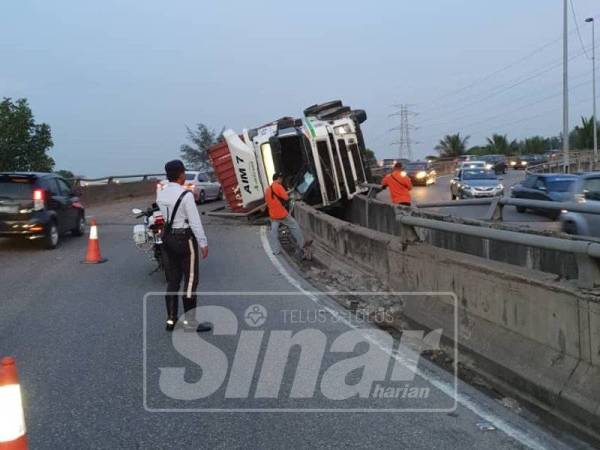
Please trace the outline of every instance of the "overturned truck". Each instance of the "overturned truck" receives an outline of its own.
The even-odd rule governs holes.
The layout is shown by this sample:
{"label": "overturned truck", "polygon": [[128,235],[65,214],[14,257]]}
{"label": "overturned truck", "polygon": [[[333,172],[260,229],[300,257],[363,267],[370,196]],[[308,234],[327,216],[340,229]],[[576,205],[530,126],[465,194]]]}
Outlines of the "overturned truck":
{"label": "overturned truck", "polygon": [[356,194],[366,192],[370,174],[366,162],[364,141],[360,126],[366,119],[365,110],[353,110],[338,100],[311,106],[305,109],[303,118],[285,117],[257,128],[244,130],[239,134],[229,129],[223,133],[224,140],[212,147],[209,153],[215,172],[223,188],[223,192],[230,209],[235,212],[247,212],[264,203],[264,190],[271,184],[273,173],[283,173],[284,184],[291,192],[291,197],[319,208],[334,210],[341,207]]}

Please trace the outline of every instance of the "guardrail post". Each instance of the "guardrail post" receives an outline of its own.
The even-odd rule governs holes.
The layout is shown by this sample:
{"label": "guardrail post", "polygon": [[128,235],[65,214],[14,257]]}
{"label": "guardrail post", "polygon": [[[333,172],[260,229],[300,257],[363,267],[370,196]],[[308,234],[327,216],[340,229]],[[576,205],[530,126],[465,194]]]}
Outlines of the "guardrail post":
{"label": "guardrail post", "polygon": [[594,258],[585,254],[580,253],[576,255],[578,274],[578,287],[586,289],[593,289],[596,284],[600,282],[600,269],[598,265],[598,261]]}
{"label": "guardrail post", "polygon": [[488,209],[486,216],[488,220],[496,222],[500,221],[501,223],[503,216],[503,205],[500,201],[500,197],[494,197]]}
{"label": "guardrail post", "polygon": [[404,224],[399,218],[407,213],[401,211],[399,207],[395,207],[396,221],[400,223],[400,237],[402,244],[403,251],[410,243],[419,242],[421,241],[421,239],[415,228],[413,226]]}

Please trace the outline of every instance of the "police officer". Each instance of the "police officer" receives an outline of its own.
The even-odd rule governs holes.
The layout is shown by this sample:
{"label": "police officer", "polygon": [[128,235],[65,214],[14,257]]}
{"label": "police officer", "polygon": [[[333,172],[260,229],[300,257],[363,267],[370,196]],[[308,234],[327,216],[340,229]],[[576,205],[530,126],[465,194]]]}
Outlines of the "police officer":
{"label": "police officer", "polygon": [[166,330],[172,332],[178,319],[178,295],[173,293],[179,292],[181,281],[184,280],[183,299],[184,314],[183,326],[185,330],[195,330],[199,332],[209,331],[213,328],[207,323],[198,323],[193,314],[197,304],[196,291],[198,280],[198,272],[199,252],[204,260],[208,255],[208,245],[206,237],[195,202],[193,193],[183,187],[185,180],[185,166],[180,160],[174,160],[166,163],[165,168],[167,178],[169,182],[157,195],[157,203],[166,221],[163,239],[163,253],[167,284],[166,304],[167,312]]}

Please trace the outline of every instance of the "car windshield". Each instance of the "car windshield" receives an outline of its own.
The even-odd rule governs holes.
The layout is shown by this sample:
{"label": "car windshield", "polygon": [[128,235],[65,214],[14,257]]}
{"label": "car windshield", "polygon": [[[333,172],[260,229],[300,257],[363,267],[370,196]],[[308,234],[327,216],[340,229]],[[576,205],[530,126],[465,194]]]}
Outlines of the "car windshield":
{"label": "car windshield", "polygon": [[407,171],[422,170],[426,170],[427,168],[427,164],[425,163],[411,163],[406,165],[406,169]]}
{"label": "car windshield", "polygon": [[30,199],[32,194],[32,188],[31,181],[27,179],[0,179],[0,199]]}
{"label": "car windshield", "polygon": [[553,192],[568,192],[576,179],[570,178],[546,178],[546,187],[548,191]]}
{"label": "car windshield", "polygon": [[492,180],[497,179],[496,175],[493,172],[485,170],[465,170],[463,173],[463,180]]}
{"label": "car windshield", "polygon": [[476,162],[467,162],[463,164],[463,167],[467,169],[470,168],[474,168],[483,167],[485,164],[486,163],[482,161],[478,161]]}
{"label": "car windshield", "polygon": [[186,173],[186,177],[185,177],[187,181],[191,181],[195,179],[197,174],[193,173]]}

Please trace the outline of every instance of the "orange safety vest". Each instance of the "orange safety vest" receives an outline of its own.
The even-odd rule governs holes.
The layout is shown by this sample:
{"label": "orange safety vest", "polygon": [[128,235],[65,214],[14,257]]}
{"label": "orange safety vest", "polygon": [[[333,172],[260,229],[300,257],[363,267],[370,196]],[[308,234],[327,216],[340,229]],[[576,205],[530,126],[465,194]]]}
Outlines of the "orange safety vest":
{"label": "orange safety vest", "polygon": [[399,171],[395,171],[385,176],[382,182],[382,186],[387,186],[390,191],[390,196],[392,203],[396,204],[403,203],[411,203],[411,197],[410,192],[412,189],[412,183],[409,177],[401,175]]}
{"label": "orange safety vest", "polygon": [[274,182],[265,192],[265,200],[267,205],[270,218],[274,220],[281,220],[288,216],[288,212],[282,203],[290,199],[284,187],[279,182]]}

